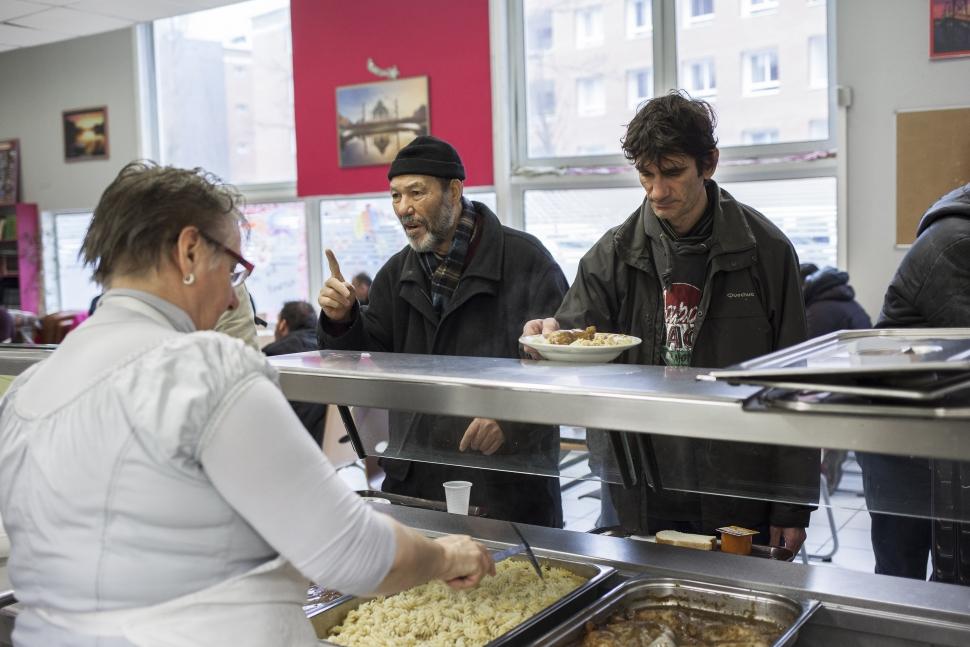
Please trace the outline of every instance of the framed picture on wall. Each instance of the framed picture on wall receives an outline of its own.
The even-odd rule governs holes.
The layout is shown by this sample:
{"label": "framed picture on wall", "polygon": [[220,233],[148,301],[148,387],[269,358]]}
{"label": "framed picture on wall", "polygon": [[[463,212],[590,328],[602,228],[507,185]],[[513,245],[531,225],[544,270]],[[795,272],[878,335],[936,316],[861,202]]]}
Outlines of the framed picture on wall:
{"label": "framed picture on wall", "polygon": [[340,87],[336,87],[338,156],[338,164],[342,168],[388,164],[393,160],[399,150],[418,136],[429,134],[428,77],[423,76]]}
{"label": "framed picture on wall", "polygon": [[970,56],[970,0],[930,0],[930,59],[936,59]]}
{"label": "framed picture on wall", "polygon": [[107,107],[97,107],[64,111],[62,116],[65,152],[65,160],[69,162],[108,159],[109,149],[107,111]]}

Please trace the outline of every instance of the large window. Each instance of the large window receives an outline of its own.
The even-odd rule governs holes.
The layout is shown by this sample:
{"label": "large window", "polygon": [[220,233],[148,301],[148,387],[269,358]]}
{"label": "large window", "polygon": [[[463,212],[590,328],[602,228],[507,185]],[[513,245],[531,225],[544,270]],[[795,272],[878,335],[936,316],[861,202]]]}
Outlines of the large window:
{"label": "large window", "polygon": [[[537,236],[556,258],[570,283],[574,280],[580,259],[607,230],[621,223],[639,208],[644,198],[643,188],[582,189],[551,189],[529,190],[525,192],[525,223],[527,231]],[[749,182],[726,182],[720,185],[738,200],[760,211],[784,232],[792,242],[801,262],[813,262],[820,266],[836,264],[836,183],[833,177]]]}
{"label": "large window", "polygon": [[99,286],[92,281],[90,269],[83,266],[78,256],[85,236],[93,216],[91,212],[68,212],[62,213],[45,214],[42,220],[42,235],[44,255],[45,281],[45,308],[48,313],[66,310],[88,311],[93,298],[102,292]]}
{"label": "large window", "polygon": [[296,178],[291,39],[288,0],[252,0],[219,8],[156,21],[154,25],[155,67],[160,153],[163,163],[189,168],[200,166],[235,184],[291,182]]}
{"label": "large window", "polygon": [[[826,46],[828,36],[826,6],[797,1],[776,3],[741,0],[742,15],[724,10],[711,15],[703,30],[686,28],[687,18],[677,21],[676,44],[680,77],[675,84],[698,97],[712,98],[716,92],[719,144],[722,149],[750,145],[744,139],[744,133],[769,127],[779,130],[774,145],[783,145],[829,138],[829,129],[809,131],[807,124],[811,121],[829,121],[829,95],[817,89],[827,85],[828,52]],[[806,153],[814,146],[802,144],[800,148],[780,149],[780,155],[795,150]],[[691,2],[677,2],[677,10],[690,14]]]}
{"label": "large window", "polygon": [[294,202],[253,204],[246,207],[245,214],[248,224],[248,232],[243,241],[243,255],[255,265],[256,269],[245,283],[253,299],[257,316],[274,323],[282,306],[287,301],[308,299],[309,288],[305,207],[303,202]]}
{"label": "large window", "polygon": [[[523,85],[521,98],[524,120],[519,126],[516,142],[521,141],[523,157],[548,160],[589,155],[620,155],[619,130],[632,116],[637,105],[654,94],[652,1],[648,0],[603,0],[599,3],[564,5],[556,0],[521,0]],[[554,48],[542,49],[535,44],[546,28],[557,34]],[[551,101],[549,89],[555,87],[555,111],[548,111]],[[575,38],[559,38],[558,34],[574,34]]]}

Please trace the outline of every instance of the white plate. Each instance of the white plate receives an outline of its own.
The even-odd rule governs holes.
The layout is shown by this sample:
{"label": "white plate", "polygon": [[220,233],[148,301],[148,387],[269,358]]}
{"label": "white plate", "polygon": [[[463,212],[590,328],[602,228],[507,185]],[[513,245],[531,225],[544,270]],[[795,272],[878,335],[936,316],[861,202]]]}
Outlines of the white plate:
{"label": "white plate", "polygon": [[603,363],[612,361],[624,351],[643,343],[640,338],[623,334],[626,341],[622,344],[606,346],[578,346],[550,344],[542,334],[519,337],[519,342],[524,345],[535,349],[544,359],[556,361],[590,363]]}

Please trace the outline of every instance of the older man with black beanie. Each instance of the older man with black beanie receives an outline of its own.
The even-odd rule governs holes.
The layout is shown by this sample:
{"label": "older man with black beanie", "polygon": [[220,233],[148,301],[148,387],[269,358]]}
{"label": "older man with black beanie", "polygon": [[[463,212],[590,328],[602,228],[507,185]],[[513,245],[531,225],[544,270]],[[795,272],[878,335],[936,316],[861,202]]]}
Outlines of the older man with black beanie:
{"label": "older man with black beanie", "polygon": [[[422,354],[518,358],[518,337],[524,321],[556,311],[568,286],[560,267],[534,236],[503,226],[489,207],[463,197],[465,170],[458,152],[447,141],[422,135],[400,150],[388,172],[392,204],[410,243],[378,270],[371,288],[368,308],[361,309],[352,284],[344,280],[332,251],[326,250],[331,274],[320,292],[317,338],[321,348]],[[556,527],[562,527],[561,497],[558,482],[558,434],[553,427],[457,416],[440,416],[391,411],[389,425],[389,442],[382,463],[385,473],[384,491],[434,500],[444,499],[443,481],[464,480],[472,482],[471,502],[497,518]]]}

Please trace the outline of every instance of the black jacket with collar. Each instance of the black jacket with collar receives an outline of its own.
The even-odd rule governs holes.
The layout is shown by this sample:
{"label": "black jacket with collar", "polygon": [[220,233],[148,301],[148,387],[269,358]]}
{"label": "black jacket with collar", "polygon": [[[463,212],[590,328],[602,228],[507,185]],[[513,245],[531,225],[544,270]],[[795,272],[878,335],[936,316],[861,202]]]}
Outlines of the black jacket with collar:
{"label": "black jacket with collar", "polygon": [[[888,288],[876,327],[924,327],[929,328],[970,327],[970,183],[947,194],[926,211],[918,227],[916,240],[903,259]],[[948,521],[954,519],[967,519],[970,512],[966,494],[970,481],[970,463],[932,459],[928,464],[932,469],[932,515],[935,519],[932,525],[934,580],[970,585],[970,524]],[[925,459],[913,458],[913,464],[926,463]]]}
{"label": "black jacket with collar", "polygon": [[[534,236],[504,226],[484,204],[472,202],[479,215],[475,250],[448,305],[440,316],[432,306],[429,280],[416,252],[407,246],[389,259],[374,277],[367,308],[355,307],[351,326],[342,332],[322,314],[316,331],[321,348],[458,356],[519,358],[518,340],[526,320],[552,315],[560,303],[568,285],[558,263]],[[457,446],[472,418],[435,416],[394,411],[390,412],[390,441],[386,454],[438,462],[452,461],[466,465],[537,468],[556,474],[560,439],[554,428],[501,421],[507,443],[491,458],[474,452],[458,453]],[[472,505],[483,505],[497,516],[547,525],[561,525],[561,509],[551,515],[533,513],[551,500],[560,509],[558,480],[491,471],[464,470],[472,473]],[[417,463],[384,460],[385,472],[395,479],[407,479],[421,469]],[[440,482],[427,483],[426,498],[442,499],[443,491]],[[546,503],[538,504],[534,491],[542,488]],[[518,501],[496,501],[518,491]],[[492,487],[497,483],[509,486],[498,493]]]}
{"label": "black jacket with collar", "polygon": [[[651,436],[663,482],[668,488],[734,494],[738,497],[687,495],[666,491],[659,495],[642,486],[627,490],[617,486],[610,489],[623,527],[641,533],[657,530],[647,527],[647,517],[698,523],[707,533],[722,525],[807,527],[812,507],[766,500],[818,501],[819,451],[723,441],[692,440],[666,436]],[[691,366],[711,368],[724,367],[804,341],[806,329],[797,256],[788,238],[763,215],[739,202],[712,182],[716,200],[707,274],[698,311]],[[582,259],[577,276],[555,317],[563,328],[595,325],[602,330],[631,334],[644,339],[642,344],[619,358],[622,363],[661,365],[664,339],[663,293],[658,260],[663,258],[662,229],[646,200],[624,223],[608,231]]]}

